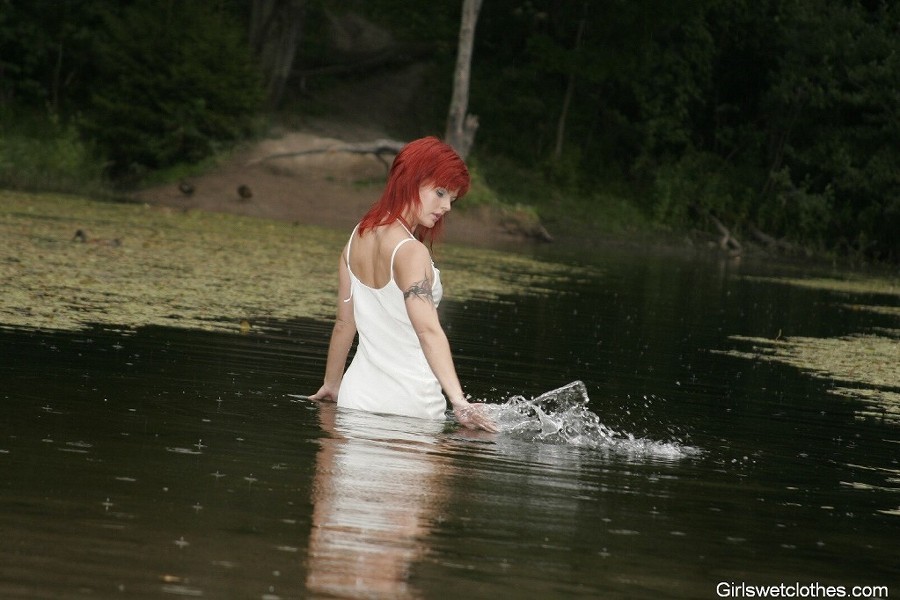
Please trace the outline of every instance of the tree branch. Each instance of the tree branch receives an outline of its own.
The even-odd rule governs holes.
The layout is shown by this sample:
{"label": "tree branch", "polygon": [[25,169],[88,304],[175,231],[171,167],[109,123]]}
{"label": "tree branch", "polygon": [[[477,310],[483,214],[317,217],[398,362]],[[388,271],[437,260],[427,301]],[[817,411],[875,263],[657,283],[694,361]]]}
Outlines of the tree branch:
{"label": "tree branch", "polygon": [[391,166],[389,162],[384,159],[381,155],[388,154],[396,155],[406,143],[389,139],[378,139],[370,142],[338,144],[329,146],[293,151],[276,153],[249,161],[247,165],[259,164],[266,161],[310,155],[336,153],[367,154],[373,154],[387,167]]}
{"label": "tree branch", "polygon": [[730,249],[739,253],[743,250],[742,244],[732,235],[730,231],[718,218],[711,214],[708,214],[710,219],[719,231],[722,236],[719,242],[719,245],[722,250],[728,250]]}

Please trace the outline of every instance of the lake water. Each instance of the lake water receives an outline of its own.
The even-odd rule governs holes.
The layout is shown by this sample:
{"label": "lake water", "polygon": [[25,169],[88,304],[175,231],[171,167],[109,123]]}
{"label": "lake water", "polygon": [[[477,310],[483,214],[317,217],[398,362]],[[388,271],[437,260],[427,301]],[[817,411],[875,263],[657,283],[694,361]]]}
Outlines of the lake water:
{"label": "lake water", "polygon": [[[887,382],[874,387],[891,397],[900,391],[900,319],[891,312],[860,310],[859,305],[898,306],[897,296],[803,288],[770,278],[812,276],[794,267],[604,250],[551,293],[455,300],[451,283],[441,312],[467,392],[490,403],[505,432],[494,436],[416,420],[346,412],[295,397],[318,389],[331,324],[322,318],[279,319],[243,334],[152,326],[133,328],[101,325],[73,331],[0,328],[0,399],[0,597],[5,598],[545,598],[745,598],[748,586],[793,585],[794,597],[826,597],[827,586],[885,586],[900,594],[900,421],[892,401],[834,391],[849,385],[764,356],[747,338],[839,338],[867,333],[887,342]],[[578,380],[566,397],[534,398]],[[883,590],[868,588],[869,597],[885,597]]]}

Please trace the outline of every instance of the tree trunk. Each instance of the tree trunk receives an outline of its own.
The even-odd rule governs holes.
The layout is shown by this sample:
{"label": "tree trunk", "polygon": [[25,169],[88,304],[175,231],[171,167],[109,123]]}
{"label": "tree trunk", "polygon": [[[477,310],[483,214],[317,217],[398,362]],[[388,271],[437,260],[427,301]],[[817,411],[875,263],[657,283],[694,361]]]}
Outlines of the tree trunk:
{"label": "tree trunk", "polygon": [[[567,86],[564,97],[560,116],[557,124],[556,139],[554,154],[554,160],[561,160],[564,144],[566,123],[570,107],[574,94],[576,65],[572,64],[570,69]],[[577,54],[581,44],[586,23],[587,3],[583,5],[584,13],[579,22],[574,47],[574,53]]]}
{"label": "tree trunk", "polygon": [[253,0],[250,24],[250,44],[258,59],[264,76],[267,96],[269,106],[274,108],[280,103],[287,82],[290,76],[300,39],[307,4],[307,0]]}
{"label": "tree trunk", "polygon": [[478,125],[477,116],[467,114],[468,106],[471,64],[475,29],[482,0],[463,0],[462,16],[459,37],[457,58],[454,76],[453,92],[449,111],[445,136],[445,141],[454,148],[463,159],[467,157],[472,146]]}

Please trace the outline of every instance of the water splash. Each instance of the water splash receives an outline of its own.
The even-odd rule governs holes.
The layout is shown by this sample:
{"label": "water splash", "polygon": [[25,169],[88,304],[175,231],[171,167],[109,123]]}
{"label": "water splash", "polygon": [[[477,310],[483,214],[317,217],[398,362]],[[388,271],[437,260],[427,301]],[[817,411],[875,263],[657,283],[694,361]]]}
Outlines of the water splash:
{"label": "water splash", "polygon": [[657,441],[644,438],[637,438],[632,434],[615,430],[602,423],[598,415],[589,409],[589,398],[584,382],[574,381],[564,386],[544,393],[530,400],[520,395],[511,397],[504,404],[487,404],[486,409],[504,434],[530,441],[586,448],[635,457],[677,459],[700,454],[699,449],[676,441]]}

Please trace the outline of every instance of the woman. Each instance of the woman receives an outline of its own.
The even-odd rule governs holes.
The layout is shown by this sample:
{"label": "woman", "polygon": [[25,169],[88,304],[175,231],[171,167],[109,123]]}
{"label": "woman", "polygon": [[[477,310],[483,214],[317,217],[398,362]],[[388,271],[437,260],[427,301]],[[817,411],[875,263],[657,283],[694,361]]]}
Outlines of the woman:
{"label": "woman", "polygon": [[[329,347],[324,384],[310,399],[337,401],[339,407],[433,419],[445,419],[446,402],[440,390],[446,393],[458,422],[467,427],[497,432],[496,425],[481,411],[481,405],[467,402],[457,376],[448,341],[438,319],[437,306],[442,296],[440,276],[423,241],[433,242],[443,228],[443,218],[454,202],[468,191],[470,179],[466,165],[451,147],[430,136],[407,144],[395,158],[382,196],[357,225],[343,251],[339,266],[339,298],[337,316]],[[357,331],[360,339],[354,359],[345,374],[343,369]]]}

